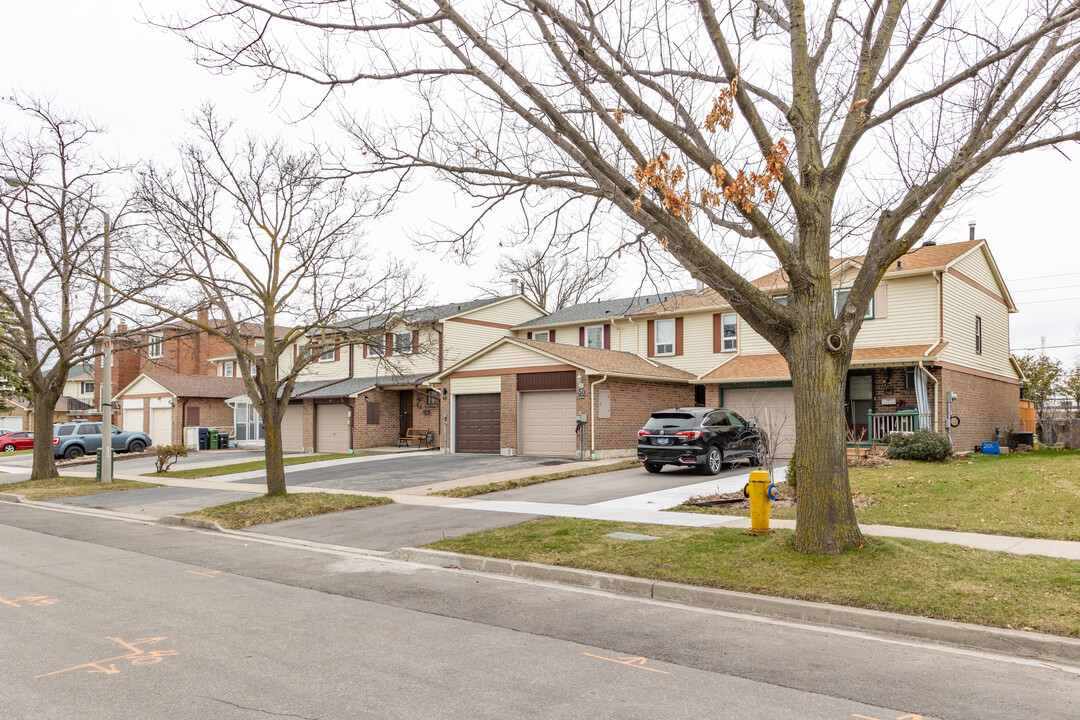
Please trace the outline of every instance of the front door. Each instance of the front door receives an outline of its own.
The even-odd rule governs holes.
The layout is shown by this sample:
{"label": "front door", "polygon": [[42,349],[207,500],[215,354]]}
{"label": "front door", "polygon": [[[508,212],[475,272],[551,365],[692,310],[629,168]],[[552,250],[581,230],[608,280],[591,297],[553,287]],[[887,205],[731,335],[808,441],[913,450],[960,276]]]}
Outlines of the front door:
{"label": "front door", "polygon": [[851,420],[851,427],[857,442],[866,442],[869,437],[869,419],[868,414],[873,407],[873,375],[851,375],[849,379],[848,391]]}
{"label": "front door", "polygon": [[400,427],[400,433],[399,437],[406,437],[409,428],[413,427],[412,422],[413,390],[399,391],[400,413],[399,417]]}

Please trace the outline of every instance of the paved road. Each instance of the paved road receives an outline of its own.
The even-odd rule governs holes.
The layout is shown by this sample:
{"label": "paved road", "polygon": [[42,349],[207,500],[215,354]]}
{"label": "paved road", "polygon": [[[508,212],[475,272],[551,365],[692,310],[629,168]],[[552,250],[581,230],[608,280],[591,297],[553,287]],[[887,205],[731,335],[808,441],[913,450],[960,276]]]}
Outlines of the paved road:
{"label": "paved road", "polygon": [[2,718],[254,718],[274,716],[308,718],[790,718],[794,720],[936,718],[964,720],[1075,719],[1080,713],[1080,682],[1075,674],[1051,667],[796,626],[469,573],[261,543],[256,540],[74,515],[23,506],[0,505],[0,598],[0,637],[6,658],[0,669]]}

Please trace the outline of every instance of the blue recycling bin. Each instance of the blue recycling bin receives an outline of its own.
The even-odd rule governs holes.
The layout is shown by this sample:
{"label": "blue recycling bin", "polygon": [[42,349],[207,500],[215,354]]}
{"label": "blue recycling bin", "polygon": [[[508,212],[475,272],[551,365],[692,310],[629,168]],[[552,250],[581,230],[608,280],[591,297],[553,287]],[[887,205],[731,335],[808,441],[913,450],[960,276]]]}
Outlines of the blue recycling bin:
{"label": "blue recycling bin", "polygon": [[210,446],[210,429],[205,427],[199,427],[199,433],[198,450],[208,450]]}

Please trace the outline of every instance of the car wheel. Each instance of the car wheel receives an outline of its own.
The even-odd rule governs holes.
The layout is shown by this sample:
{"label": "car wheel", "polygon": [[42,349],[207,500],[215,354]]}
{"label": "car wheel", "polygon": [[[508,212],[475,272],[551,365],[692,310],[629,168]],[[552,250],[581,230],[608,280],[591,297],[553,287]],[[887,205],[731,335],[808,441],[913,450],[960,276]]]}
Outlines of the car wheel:
{"label": "car wheel", "polygon": [[69,446],[65,451],[63,455],[64,458],[70,460],[75,459],[82,456],[85,452],[83,448],[79,446]]}
{"label": "car wheel", "polygon": [[755,444],[753,457],[751,461],[751,464],[756,467],[762,467],[765,462],[766,452],[764,444],[760,441]]}
{"label": "car wheel", "polygon": [[2,449],[3,452],[12,452],[16,449],[14,444],[8,444],[4,445]]}
{"label": "car wheel", "polygon": [[659,463],[644,462],[644,468],[650,473],[657,473],[661,472],[663,466]]}
{"label": "car wheel", "polygon": [[134,453],[140,453],[145,449],[146,445],[143,441],[139,440],[133,440],[129,446],[128,451]]}
{"label": "car wheel", "polygon": [[723,455],[720,449],[715,446],[710,446],[707,453],[705,462],[697,468],[699,473],[705,475],[715,475],[719,473],[723,466]]}

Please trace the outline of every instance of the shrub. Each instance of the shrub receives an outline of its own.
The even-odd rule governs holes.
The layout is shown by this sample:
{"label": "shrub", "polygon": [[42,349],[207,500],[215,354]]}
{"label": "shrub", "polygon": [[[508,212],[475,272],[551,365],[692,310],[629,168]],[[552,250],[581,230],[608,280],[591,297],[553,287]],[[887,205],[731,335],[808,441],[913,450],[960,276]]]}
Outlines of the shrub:
{"label": "shrub", "polygon": [[947,439],[927,429],[921,429],[909,435],[893,434],[887,437],[888,446],[887,457],[891,459],[895,459],[928,462],[942,462],[952,455],[952,446]]}
{"label": "shrub", "polygon": [[156,445],[148,449],[151,452],[156,453],[156,472],[159,473],[167,472],[170,467],[181,457],[187,457],[188,453],[188,448],[184,445]]}

